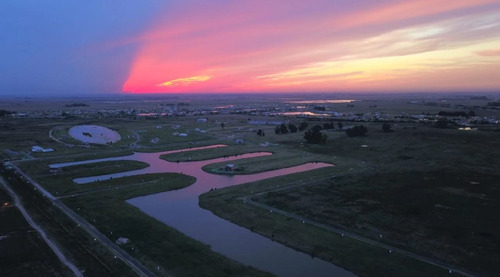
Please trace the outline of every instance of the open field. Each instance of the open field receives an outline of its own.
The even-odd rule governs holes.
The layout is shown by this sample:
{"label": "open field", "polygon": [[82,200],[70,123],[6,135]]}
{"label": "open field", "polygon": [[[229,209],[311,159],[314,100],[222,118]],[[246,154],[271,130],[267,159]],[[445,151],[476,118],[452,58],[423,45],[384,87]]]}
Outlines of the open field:
{"label": "open field", "polygon": [[313,257],[318,257],[350,270],[361,276],[449,276],[448,271],[395,253],[389,253],[387,249],[382,248],[351,239],[302,222],[276,213],[270,213],[268,209],[263,209],[246,203],[240,198],[249,195],[287,184],[296,184],[297,180],[310,180],[316,178],[329,178],[331,172],[328,168],[305,173],[296,174],[219,190],[207,193],[200,197],[200,206],[207,209],[228,220],[272,239],[292,248],[309,254]]}
{"label": "open field", "polygon": [[[254,198],[255,200],[328,225],[339,226],[356,233],[377,240],[426,256],[431,257],[480,274],[493,276],[496,271],[496,265],[500,260],[496,254],[500,245],[498,234],[500,227],[496,219],[499,206],[498,179],[498,175],[485,176],[477,173],[466,173],[458,171],[436,171],[432,172],[407,172],[378,174],[359,177],[342,176],[315,186],[305,186],[287,191],[273,192]],[[470,184],[475,181],[480,184]]]}
{"label": "open field", "polygon": [[[400,249],[412,252],[476,275],[495,276],[497,272],[495,265],[500,262],[500,226],[494,215],[500,204],[498,180],[500,136],[498,124],[478,124],[475,131],[460,131],[454,124],[447,128],[437,128],[432,121],[405,120],[395,121],[300,118],[264,115],[222,113],[176,117],[143,117],[40,119],[20,118],[0,120],[0,157],[13,161],[44,187],[114,241],[121,236],[131,238],[131,243],[121,247],[159,275],[206,275],[210,271],[215,276],[262,276],[266,274],[236,263],[211,251],[209,246],[200,243],[147,216],[124,201],[130,198],[184,187],[194,182],[188,176],[173,174],[150,174],[79,185],[72,182],[73,178],[127,171],[146,167],[142,162],[122,161],[66,167],[59,173],[49,173],[48,164],[127,155],[137,152],[153,152],[224,143],[227,147],[164,155],[163,159],[170,161],[196,161],[253,152],[272,152],[272,155],[238,161],[244,170],[234,174],[249,174],[311,162],[328,162],[336,166],[214,191],[201,196],[200,205],[221,217],[296,249],[334,263],[363,276],[450,276],[447,270],[395,253],[389,253],[386,249],[348,238],[244,202],[245,196],[254,201],[299,217],[330,226]],[[330,104],[326,109],[346,113],[435,114],[442,110],[457,111],[451,107],[411,103],[407,100],[374,98],[350,104]],[[335,129],[321,131],[329,136],[324,144],[306,144],[303,132],[276,135],[272,124],[251,124],[250,121],[278,121],[295,124],[306,121],[309,129],[316,124],[343,122],[344,128],[362,124],[368,128],[367,137],[349,137],[335,125]],[[120,133],[122,140],[112,144],[80,147],[80,143],[67,135],[68,128],[82,124],[93,124],[108,127]],[[72,238],[66,234],[79,229],[63,220],[64,230],[60,231],[64,246],[79,249],[86,245],[84,237]],[[472,106],[485,106],[488,100],[457,99],[429,99],[440,104]],[[97,253],[105,267],[114,266],[114,262],[102,248]],[[498,110],[474,108],[476,114],[498,117]],[[234,103],[246,104],[244,99],[211,100],[219,105]],[[56,150],[48,153],[31,153],[33,144]],[[227,165],[221,163],[208,165],[203,168],[207,172]],[[382,132],[382,125],[385,121],[391,125],[393,132]],[[144,109],[157,109],[158,103],[142,103]],[[75,260],[83,259],[82,264],[89,263],[81,254],[75,254]],[[112,105],[121,108],[134,105],[128,102]],[[88,242],[87,252],[99,247]],[[106,106],[97,100],[92,108]],[[58,217],[57,211],[49,209],[49,214]],[[265,136],[257,136],[257,130],[265,131]],[[119,264],[117,272],[128,267]],[[187,133],[185,138],[172,133]],[[197,118],[206,118],[207,122],[198,122]],[[108,270],[97,267],[96,273]],[[164,101],[182,102],[175,98]]]}

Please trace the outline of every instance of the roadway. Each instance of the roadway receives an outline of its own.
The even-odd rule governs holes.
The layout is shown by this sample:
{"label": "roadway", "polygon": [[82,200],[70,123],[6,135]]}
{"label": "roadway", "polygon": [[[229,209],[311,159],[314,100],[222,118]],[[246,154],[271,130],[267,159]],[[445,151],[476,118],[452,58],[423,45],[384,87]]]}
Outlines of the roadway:
{"label": "roadway", "polygon": [[33,185],[35,189],[39,190],[43,195],[51,200],[53,204],[65,213],[70,218],[82,228],[92,235],[94,239],[102,242],[110,251],[114,255],[130,266],[135,272],[141,276],[156,276],[154,273],[144,266],[138,261],[112,241],[96,229],[96,228],[74,212],[36,182],[28,175],[21,170],[16,164],[12,163],[12,165],[16,172],[25,178],[29,184]]}
{"label": "roadway", "polygon": [[70,262],[64,254],[62,250],[48,237],[43,229],[38,225],[34,221],[24,207],[20,199],[16,193],[12,190],[2,177],[0,177],[0,183],[10,195],[14,201],[14,205],[19,209],[23,216],[33,229],[34,229],[40,234],[42,238],[56,255],[62,263],[66,265],[73,273],[74,275],[79,277],[83,277],[82,273],[74,264]]}

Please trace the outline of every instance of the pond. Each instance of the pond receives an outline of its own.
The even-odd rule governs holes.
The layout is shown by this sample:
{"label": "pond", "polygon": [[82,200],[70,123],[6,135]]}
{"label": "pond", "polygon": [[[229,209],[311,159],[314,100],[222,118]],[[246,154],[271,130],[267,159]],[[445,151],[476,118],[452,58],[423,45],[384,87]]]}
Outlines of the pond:
{"label": "pond", "polygon": [[297,166],[248,175],[217,175],[204,172],[201,168],[208,164],[262,156],[273,154],[268,152],[258,152],[208,160],[175,163],[158,159],[161,155],[171,153],[225,146],[215,145],[201,148],[195,148],[154,153],[135,153],[129,156],[54,165],[59,167],[85,163],[115,160],[133,160],[145,162],[151,165],[148,168],[121,173],[75,179],[75,182],[82,184],[98,180],[149,173],[168,172],[176,172],[190,175],[196,177],[196,182],[192,185],[183,189],[134,198],[127,201],[149,215],[193,238],[211,246],[212,250],[247,265],[281,276],[355,276],[354,274],[332,264],[292,249],[214,215],[211,211],[200,208],[198,204],[199,195],[212,189],[216,189],[314,169],[331,166],[325,163],[308,163]]}
{"label": "pond", "polygon": [[76,139],[86,143],[103,144],[109,143],[113,143],[119,141],[121,137],[119,133],[115,131],[105,127],[96,125],[78,125],[70,128],[68,132],[70,136]]}

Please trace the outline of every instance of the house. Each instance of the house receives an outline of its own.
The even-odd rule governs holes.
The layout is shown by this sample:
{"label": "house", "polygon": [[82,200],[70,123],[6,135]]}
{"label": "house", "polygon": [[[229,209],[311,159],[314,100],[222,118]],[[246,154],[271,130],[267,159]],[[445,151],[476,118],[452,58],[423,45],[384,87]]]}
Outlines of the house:
{"label": "house", "polygon": [[234,164],[227,164],[225,168],[224,167],[225,171],[234,171],[236,169],[236,165]]}
{"label": "house", "polygon": [[189,136],[185,133],[181,133],[180,132],[179,137],[186,137]]}
{"label": "house", "polygon": [[43,147],[37,146],[33,146],[32,148],[32,152],[44,152],[44,153],[48,152],[52,152],[55,150],[51,148],[44,149]]}
{"label": "house", "polygon": [[121,237],[116,240],[116,244],[121,245],[129,243],[130,241],[129,239],[124,237]]}
{"label": "house", "polygon": [[43,152],[43,148],[39,146],[33,146],[32,148],[32,152]]}
{"label": "house", "polygon": [[206,123],[207,122],[207,118],[198,118],[197,121],[197,123]]}

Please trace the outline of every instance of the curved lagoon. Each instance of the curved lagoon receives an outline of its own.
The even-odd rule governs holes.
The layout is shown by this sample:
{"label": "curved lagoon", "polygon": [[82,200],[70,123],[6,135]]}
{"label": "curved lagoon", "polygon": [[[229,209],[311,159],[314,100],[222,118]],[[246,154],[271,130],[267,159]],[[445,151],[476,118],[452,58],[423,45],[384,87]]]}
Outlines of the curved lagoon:
{"label": "curved lagoon", "polygon": [[[304,171],[325,167],[333,165],[322,163],[309,163],[298,166],[249,175],[215,175],[204,172],[201,168],[207,164],[268,155],[272,154],[267,152],[252,153],[209,160],[177,163],[169,162],[159,159],[160,155],[182,151],[196,150],[201,148],[167,151],[158,153],[139,153],[129,156],[53,165],[61,167],[78,164],[114,160],[133,160],[147,162],[151,166],[144,169],[114,174],[75,179],[76,182],[82,184],[98,180],[149,173],[168,172],[176,172],[190,175],[196,177],[196,182],[192,185],[183,189],[129,199],[127,202],[137,207],[147,214],[182,232],[191,237],[211,246],[211,249],[240,262],[280,276],[355,276],[354,274],[332,264],[292,249],[214,215],[215,214],[198,206],[198,196],[214,188],[221,188]],[[201,149],[224,146],[218,145]]]}

